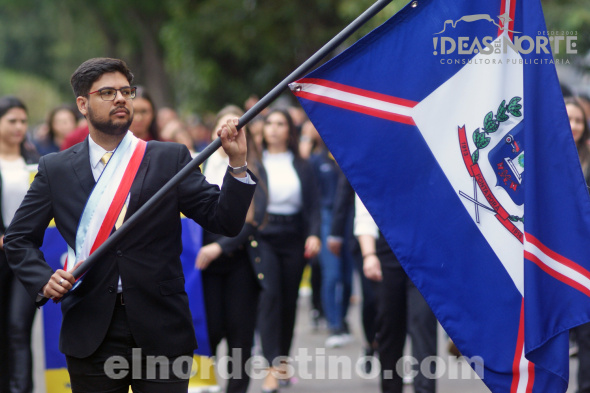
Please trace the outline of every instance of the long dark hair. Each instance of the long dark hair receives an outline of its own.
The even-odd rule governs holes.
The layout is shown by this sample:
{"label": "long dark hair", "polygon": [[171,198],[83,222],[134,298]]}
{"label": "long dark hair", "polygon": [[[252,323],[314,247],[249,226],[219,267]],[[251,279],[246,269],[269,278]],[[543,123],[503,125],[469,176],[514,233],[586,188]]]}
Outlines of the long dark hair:
{"label": "long dark hair", "polygon": [[[299,137],[298,132],[294,124],[292,117],[286,109],[274,108],[269,111],[265,118],[265,125],[267,120],[272,114],[276,113],[280,113],[286,119],[288,127],[288,132],[287,149],[293,153],[296,158],[300,158],[299,151]],[[263,137],[263,148],[268,148],[265,140]]]}
{"label": "long dark hair", "polygon": [[151,97],[149,93],[147,92],[143,86],[137,86],[136,94],[136,98],[142,98],[146,100],[151,104],[153,115],[152,120],[148,128],[148,132],[153,140],[160,140],[158,132],[157,119],[157,111],[154,102]]}
{"label": "long dark hair", "polygon": [[584,109],[578,100],[574,97],[568,97],[564,99],[565,105],[572,105],[576,107],[581,111],[583,118],[584,130],[580,138],[576,143],[578,154],[586,176],[586,168],[590,163],[590,150],[588,146],[588,142],[590,137],[590,130],[588,124],[587,117],[585,113]]}
{"label": "long dark hair", "polygon": [[[0,119],[6,115],[8,111],[14,108],[19,108],[23,110],[28,113],[27,109],[25,105],[21,100],[16,97],[12,96],[5,96],[0,98]],[[27,164],[30,164],[38,162],[39,156],[33,144],[25,137],[20,146],[20,151],[21,155],[25,160]]]}

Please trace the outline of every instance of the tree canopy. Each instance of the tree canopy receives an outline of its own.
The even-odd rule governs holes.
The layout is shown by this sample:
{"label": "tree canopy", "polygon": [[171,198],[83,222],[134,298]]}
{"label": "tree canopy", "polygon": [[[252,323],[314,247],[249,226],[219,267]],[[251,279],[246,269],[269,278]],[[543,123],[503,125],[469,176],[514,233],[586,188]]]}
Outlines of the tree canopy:
{"label": "tree canopy", "polygon": [[[128,0],[124,2],[112,0],[90,1],[60,0],[0,0],[0,68],[13,70],[32,75],[53,86],[63,101],[72,102],[69,78],[77,66],[87,58],[105,56],[124,58],[136,74],[136,83],[145,86],[159,106],[173,106],[185,111],[199,112],[218,109],[229,102],[240,104],[251,94],[262,96],[373,3],[375,0],[292,0],[285,2],[266,0]],[[583,53],[589,49],[590,9],[587,5],[588,0],[543,0],[547,21],[550,29],[578,31],[578,50]],[[399,10],[407,1],[393,0],[391,4],[358,32],[345,46],[362,36]]]}

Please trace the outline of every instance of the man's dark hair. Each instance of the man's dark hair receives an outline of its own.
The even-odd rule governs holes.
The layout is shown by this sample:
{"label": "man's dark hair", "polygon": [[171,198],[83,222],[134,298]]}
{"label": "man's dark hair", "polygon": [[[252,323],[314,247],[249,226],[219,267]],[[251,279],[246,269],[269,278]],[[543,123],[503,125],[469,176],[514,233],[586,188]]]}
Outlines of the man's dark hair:
{"label": "man's dark hair", "polygon": [[88,96],[92,84],[101,77],[104,73],[118,72],[122,73],[131,85],[133,79],[133,75],[124,61],[119,59],[109,58],[93,58],[83,62],[72,75],[71,80],[71,84],[75,97],[82,96]]}

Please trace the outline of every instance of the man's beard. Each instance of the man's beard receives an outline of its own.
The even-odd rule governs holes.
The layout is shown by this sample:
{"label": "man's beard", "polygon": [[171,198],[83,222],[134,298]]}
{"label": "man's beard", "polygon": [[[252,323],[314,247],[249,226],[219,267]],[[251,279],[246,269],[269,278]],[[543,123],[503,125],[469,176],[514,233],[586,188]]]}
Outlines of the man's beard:
{"label": "man's beard", "polygon": [[[110,117],[106,121],[100,120],[94,116],[94,115],[90,105],[88,108],[88,120],[92,125],[96,129],[108,135],[121,135],[127,132],[133,120],[133,115],[131,115],[127,121],[118,125],[114,124]],[[113,111],[120,109],[121,108],[114,108]]]}

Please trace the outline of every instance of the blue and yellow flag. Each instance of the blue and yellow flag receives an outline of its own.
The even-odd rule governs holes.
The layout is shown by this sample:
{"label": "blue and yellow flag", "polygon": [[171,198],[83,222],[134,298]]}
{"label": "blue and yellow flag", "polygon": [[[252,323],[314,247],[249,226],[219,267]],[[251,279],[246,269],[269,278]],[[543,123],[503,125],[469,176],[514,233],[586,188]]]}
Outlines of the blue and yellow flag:
{"label": "blue and yellow flag", "polygon": [[[185,279],[186,292],[189,298],[189,306],[192,314],[196,337],[199,347],[195,352],[192,375],[189,384],[189,391],[200,391],[208,389],[217,385],[212,361],[209,357],[211,353],[207,332],[206,317],[202,288],[200,270],[193,268],[196,256],[201,246],[202,228],[190,219],[182,218],[182,234],[183,250],[181,257]],[[66,393],[71,392],[69,377],[66,366],[65,355],[59,351],[58,346],[62,315],[59,305],[49,302],[43,307],[46,378],[47,393]],[[53,223],[46,232],[42,249],[47,262],[54,270],[63,268],[67,252],[67,247],[66,243]]]}

